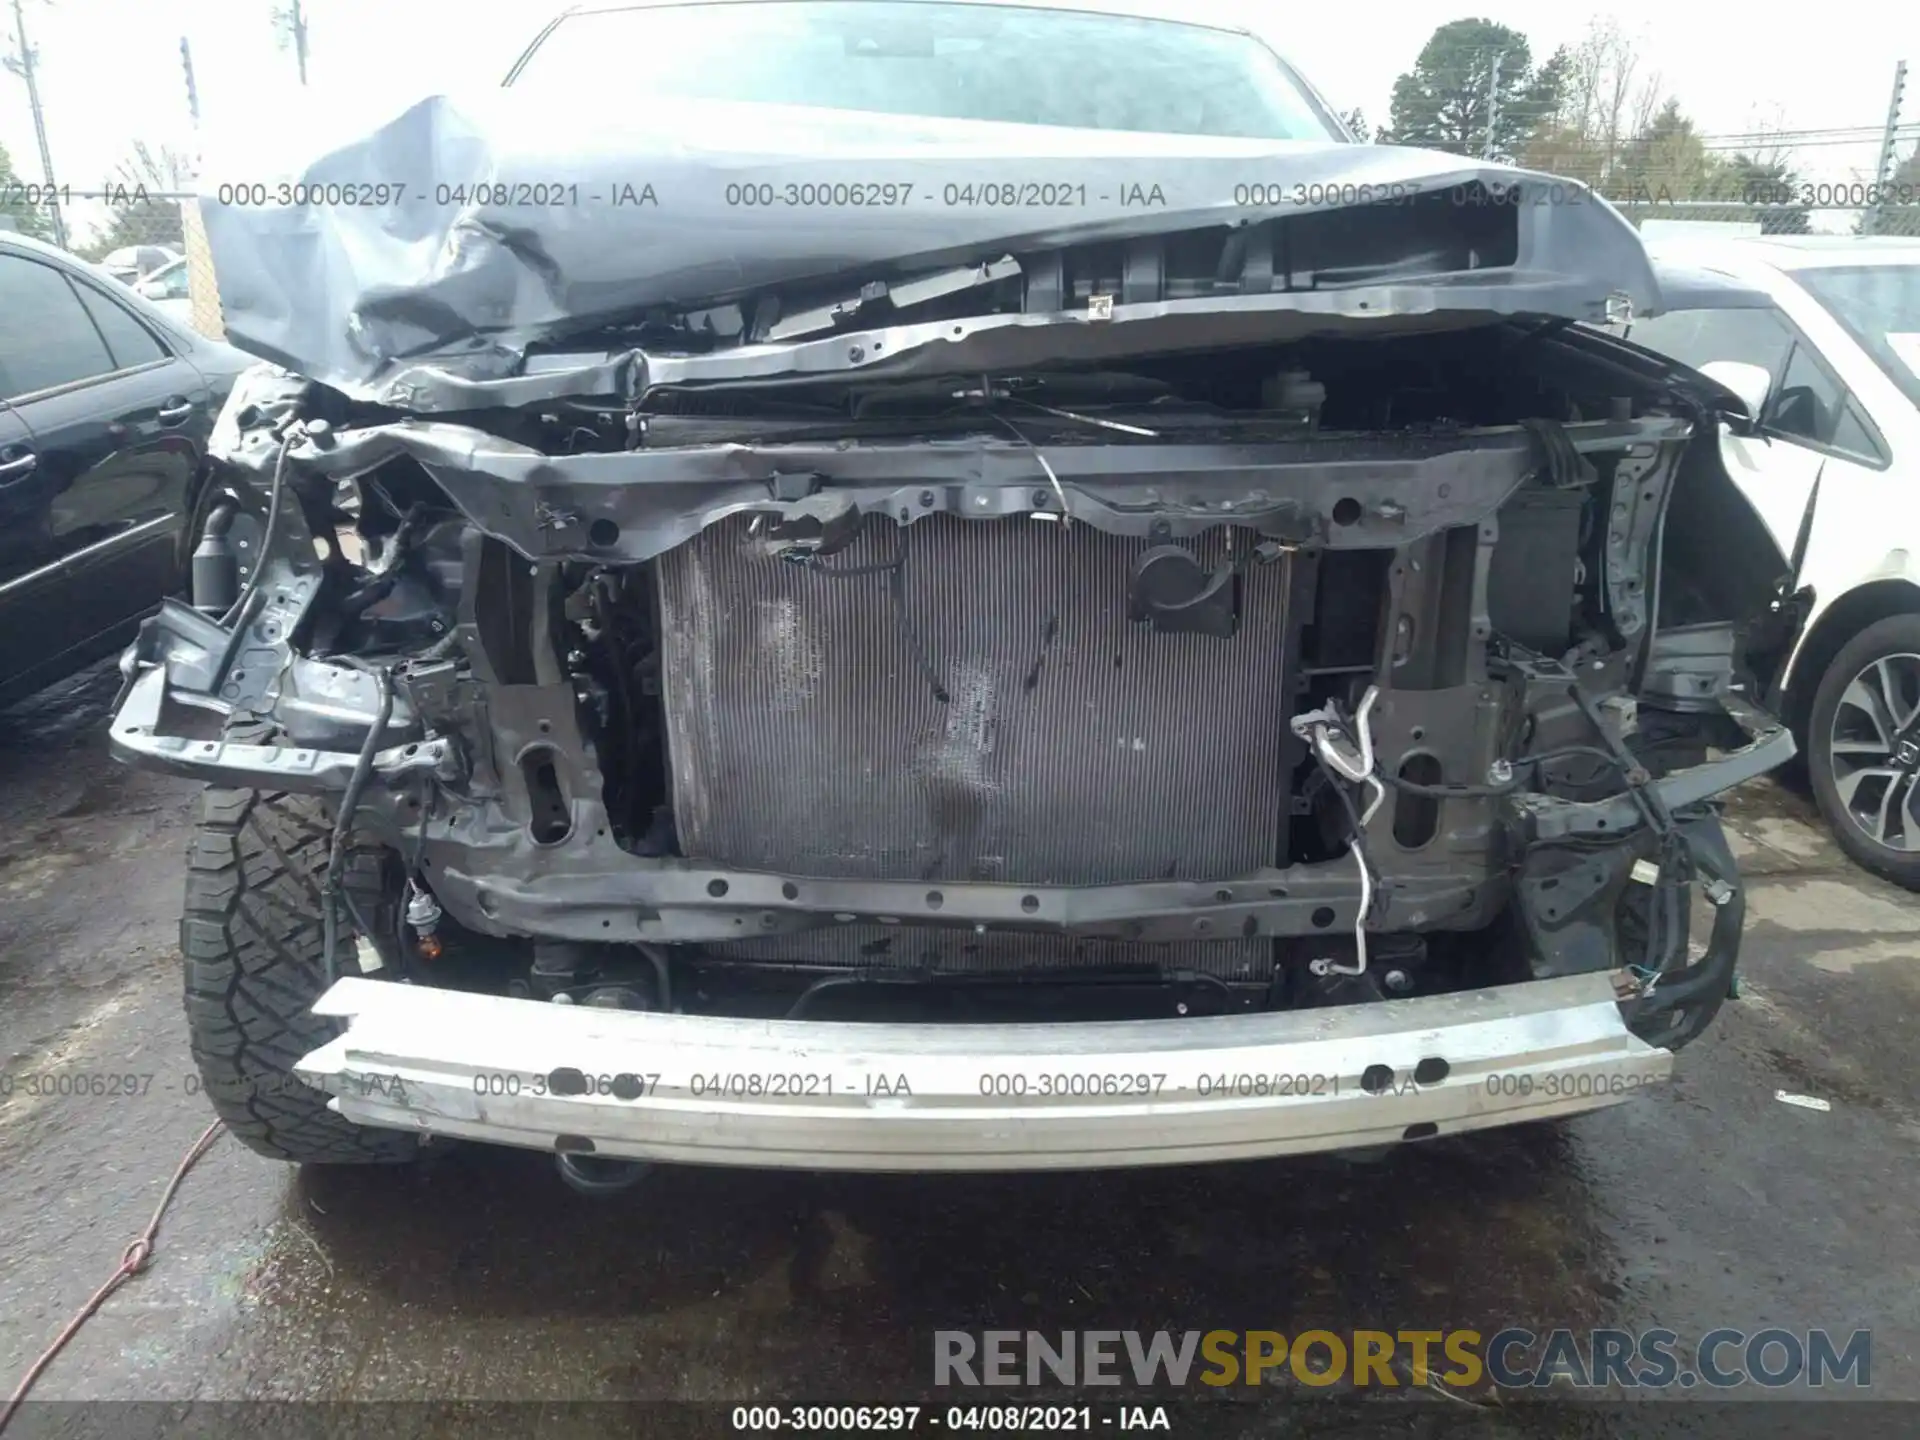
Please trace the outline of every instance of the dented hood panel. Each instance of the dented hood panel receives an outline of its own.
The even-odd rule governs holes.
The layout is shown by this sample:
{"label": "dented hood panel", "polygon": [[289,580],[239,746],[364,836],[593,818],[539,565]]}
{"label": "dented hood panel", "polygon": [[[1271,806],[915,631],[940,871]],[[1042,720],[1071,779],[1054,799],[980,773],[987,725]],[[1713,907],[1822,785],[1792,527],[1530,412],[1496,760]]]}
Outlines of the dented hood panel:
{"label": "dented hood panel", "polygon": [[[1256,296],[1242,279],[1212,295],[1113,310],[1111,329],[1222,310],[1318,316],[1317,326],[1489,313],[1604,319],[1609,296],[1625,297],[1640,314],[1660,309],[1659,286],[1637,234],[1617,212],[1574,183],[1440,153],[1390,147],[1102,132],[723,103],[687,103],[659,113],[628,97],[583,97],[560,108],[548,97],[506,88],[465,98],[431,97],[369,128],[347,108],[279,121],[210,151],[200,204],[219,279],[228,339],[243,349],[360,397],[427,411],[534,398],[520,378],[528,348],[655,312],[765,297],[807,282],[892,278],[1096,242],[1292,218],[1369,201],[1405,210],[1405,245],[1389,276],[1290,271],[1282,248]],[[1449,216],[1473,207],[1413,202],[1478,182],[1513,211],[1517,235],[1510,264],[1456,263]],[[793,374],[769,343],[694,358],[705,370],[668,381],[677,357],[632,351],[622,384],[721,382]],[[883,345],[808,357],[802,372],[906,363]],[[998,360],[1063,349],[1032,313]],[[1147,325],[1136,344],[1107,336],[1101,354],[1156,348]],[[570,391],[550,374],[535,387],[547,395]],[[952,338],[930,334],[907,339],[910,350]]]}

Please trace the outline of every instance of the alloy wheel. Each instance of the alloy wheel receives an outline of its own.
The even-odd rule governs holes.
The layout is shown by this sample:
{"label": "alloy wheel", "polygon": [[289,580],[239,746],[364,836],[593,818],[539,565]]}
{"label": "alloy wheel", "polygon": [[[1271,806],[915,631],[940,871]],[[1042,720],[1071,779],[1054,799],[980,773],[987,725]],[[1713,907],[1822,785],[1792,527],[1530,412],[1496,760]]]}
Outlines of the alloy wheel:
{"label": "alloy wheel", "polygon": [[1872,842],[1900,852],[1920,852],[1920,796],[1915,781],[1920,772],[1920,655],[1902,653],[1881,656],[1864,667],[1848,684],[1839,700],[1830,730],[1829,743],[1836,792],[1850,819]]}

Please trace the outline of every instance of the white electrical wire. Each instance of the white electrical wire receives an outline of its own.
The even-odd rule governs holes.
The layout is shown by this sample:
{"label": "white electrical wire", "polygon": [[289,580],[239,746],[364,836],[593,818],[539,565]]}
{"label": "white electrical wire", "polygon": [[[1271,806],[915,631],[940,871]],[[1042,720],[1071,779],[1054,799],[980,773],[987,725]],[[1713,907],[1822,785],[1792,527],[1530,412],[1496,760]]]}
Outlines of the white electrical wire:
{"label": "white electrical wire", "polygon": [[[1373,795],[1359,818],[1363,832],[1385,799],[1386,786],[1378,779],[1370,723],[1370,713],[1379,696],[1378,686],[1369,686],[1356,710],[1353,723],[1355,742],[1350,745],[1334,731],[1341,722],[1337,712],[1330,706],[1294,717],[1289,724],[1296,735],[1310,740],[1317,758],[1336,774],[1369,788]],[[1364,975],[1369,963],[1364,925],[1371,907],[1374,882],[1357,834],[1349,848],[1360,871],[1361,896],[1354,926],[1355,964],[1347,967],[1328,957],[1314,958],[1308,966],[1315,975]]]}

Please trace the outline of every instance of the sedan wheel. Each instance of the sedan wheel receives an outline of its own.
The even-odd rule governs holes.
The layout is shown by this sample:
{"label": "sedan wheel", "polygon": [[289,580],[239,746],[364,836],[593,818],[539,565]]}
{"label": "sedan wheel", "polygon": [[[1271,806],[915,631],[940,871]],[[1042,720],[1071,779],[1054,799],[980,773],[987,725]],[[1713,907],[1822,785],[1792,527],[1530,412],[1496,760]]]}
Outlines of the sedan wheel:
{"label": "sedan wheel", "polygon": [[1865,867],[1909,888],[1920,889],[1920,616],[1901,615],[1878,622],[1859,635],[1836,656],[1819,685],[1809,724],[1809,766],[1817,800],[1842,849]]}

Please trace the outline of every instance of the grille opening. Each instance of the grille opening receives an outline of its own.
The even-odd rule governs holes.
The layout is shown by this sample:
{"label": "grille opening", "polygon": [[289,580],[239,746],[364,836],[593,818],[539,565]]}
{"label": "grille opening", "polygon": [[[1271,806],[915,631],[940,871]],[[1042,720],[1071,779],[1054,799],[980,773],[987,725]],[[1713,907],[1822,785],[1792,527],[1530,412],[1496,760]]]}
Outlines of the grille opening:
{"label": "grille opening", "polygon": [[548,747],[533,747],[523,754],[520,764],[529,799],[530,816],[527,829],[535,842],[544,845],[558,844],[566,839],[572,830],[571,808],[556,766],[554,751]]}
{"label": "grille opening", "polygon": [[[1393,831],[1395,843],[1405,849],[1417,849],[1429,843],[1437,833],[1440,805],[1437,799],[1402,790],[1396,792]],[[1397,773],[1403,781],[1424,786],[1437,786],[1442,782],[1443,772],[1438,759],[1429,754],[1421,753],[1405,757]]]}

